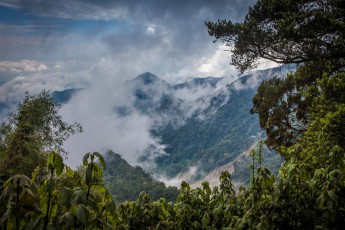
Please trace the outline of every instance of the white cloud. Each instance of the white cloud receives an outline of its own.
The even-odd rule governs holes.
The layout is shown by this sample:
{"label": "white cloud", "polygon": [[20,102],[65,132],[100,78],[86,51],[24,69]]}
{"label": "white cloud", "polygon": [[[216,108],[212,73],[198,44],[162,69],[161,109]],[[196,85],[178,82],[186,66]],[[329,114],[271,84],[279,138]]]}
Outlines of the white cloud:
{"label": "white cloud", "polygon": [[154,26],[148,26],[146,30],[147,33],[150,34],[155,34],[155,30]]}
{"label": "white cloud", "polygon": [[106,58],[102,58],[90,68],[89,74],[93,76],[89,81],[89,87],[79,93],[67,104],[62,107],[60,111],[65,121],[72,122],[76,121],[80,122],[84,129],[83,133],[71,137],[65,144],[65,148],[70,154],[67,163],[73,166],[79,165],[84,154],[91,151],[102,151],[110,149],[118,153],[122,154],[127,161],[132,164],[137,164],[137,159],[144,149],[150,145],[159,145],[159,141],[152,137],[151,138],[150,129],[152,125],[152,119],[133,110],[129,116],[123,117],[116,115],[114,110],[118,106],[131,106],[133,98],[132,92],[128,91],[128,88],[123,87],[123,82],[129,78],[122,74],[122,70],[117,68],[119,65]]}
{"label": "white cloud", "polygon": [[231,74],[235,75],[237,72],[234,67],[229,65],[229,60],[231,56],[231,52],[225,52],[227,46],[223,45],[218,45],[215,49],[214,53],[208,57],[204,57],[204,58],[200,60],[200,64],[197,70],[202,73],[207,74],[209,75],[207,76],[223,76]]}
{"label": "white cloud", "polygon": [[226,46],[218,44],[214,44],[210,50],[197,58],[193,57],[193,56],[188,59],[187,60],[189,64],[176,69],[175,71],[171,71],[167,73],[162,75],[162,78],[170,82],[184,82],[187,78],[203,77],[207,77],[211,76],[216,77],[224,77],[232,79],[232,81],[238,78],[238,73],[234,66],[230,66],[229,61],[231,57],[231,53],[225,51]]}
{"label": "white cloud", "polygon": [[178,188],[180,188],[182,181],[186,181],[188,182],[195,174],[198,170],[200,170],[198,165],[194,165],[194,166],[189,167],[189,169],[179,174],[175,177],[171,178],[169,178],[163,175],[159,175],[155,174],[153,176],[155,179],[163,182],[168,186],[174,186]]}
{"label": "white cloud", "polygon": [[276,63],[272,61],[264,59],[260,59],[258,64],[257,68],[253,69],[254,71],[257,70],[263,70],[273,68],[278,66],[279,64]]}
{"label": "white cloud", "polygon": [[38,72],[47,70],[48,68],[44,63],[34,60],[21,60],[19,61],[0,61],[0,71],[6,72],[4,71],[6,71],[18,73],[29,72]]}
{"label": "white cloud", "polygon": [[[60,62],[52,65],[53,67],[49,67],[47,64],[33,60],[20,60],[22,61],[14,62],[4,61],[0,62],[0,67],[3,75],[11,73],[15,73],[9,80],[0,86],[0,103],[16,104],[22,99],[25,93],[36,94],[44,90],[48,90],[52,91],[61,90],[68,88],[76,88],[85,87],[88,83],[91,77],[90,69],[91,67],[84,69],[84,65],[79,63],[66,61],[67,62]],[[59,68],[55,68],[58,64]],[[2,110],[0,114],[4,114]]]}

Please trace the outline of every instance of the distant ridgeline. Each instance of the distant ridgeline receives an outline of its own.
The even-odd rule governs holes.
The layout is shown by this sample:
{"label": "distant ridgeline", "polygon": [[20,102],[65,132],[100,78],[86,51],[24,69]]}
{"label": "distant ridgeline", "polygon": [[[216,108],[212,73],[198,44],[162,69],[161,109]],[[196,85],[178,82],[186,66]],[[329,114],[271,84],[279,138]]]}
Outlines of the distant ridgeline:
{"label": "distant ridgeline", "polygon": [[67,103],[76,93],[82,90],[83,89],[77,89],[71,88],[73,89],[68,89],[61,91],[55,91],[51,93],[54,103],[61,104]]}
{"label": "distant ridgeline", "polygon": [[[167,146],[165,150],[167,154],[161,155],[157,154],[153,145],[144,151],[139,160],[145,162],[154,156],[156,167],[154,173],[160,173],[172,178],[192,167],[196,167],[196,171],[191,178],[188,178],[190,182],[203,178],[214,169],[231,162],[250,147],[259,139],[265,136],[264,132],[260,129],[257,115],[251,115],[249,112],[252,106],[252,99],[260,82],[275,75],[282,76],[295,68],[290,66],[283,66],[277,68],[253,72],[229,84],[221,84],[224,78],[196,78],[187,82],[175,85],[170,84],[150,73],[142,74],[132,80],[125,82],[124,86],[132,91],[135,99],[132,106],[120,106],[115,108],[115,112],[122,116],[127,116],[134,107],[138,111],[157,120],[156,126],[152,128],[152,135],[161,139],[161,144]],[[79,89],[70,89],[52,93],[55,102],[66,103]],[[236,163],[234,175],[242,182],[249,180],[244,178],[238,173],[245,171],[242,165],[248,161],[244,159]],[[280,166],[281,161],[276,154],[264,154],[271,159],[265,161],[273,164],[268,167],[274,170]],[[187,92],[192,96],[187,98],[180,95]]]}

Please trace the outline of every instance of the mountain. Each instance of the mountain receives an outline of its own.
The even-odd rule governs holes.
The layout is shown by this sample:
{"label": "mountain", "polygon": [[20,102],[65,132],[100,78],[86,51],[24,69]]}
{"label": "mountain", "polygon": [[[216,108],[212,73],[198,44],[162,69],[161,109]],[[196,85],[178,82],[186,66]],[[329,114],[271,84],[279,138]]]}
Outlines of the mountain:
{"label": "mountain", "polygon": [[54,103],[58,104],[62,104],[66,103],[77,93],[83,89],[79,89],[71,88],[73,89],[68,89],[61,91],[55,91],[51,93],[51,95],[53,99]]}
{"label": "mountain", "polygon": [[[259,126],[258,122],[258,118],[256,114],[252,115],[249,112],[252,106],[251,102],[259,84],[262,80],[270,77],[277,69],[270,69],[272,70],[259,71],[249,75],[242,77],[231,83],[208,95],[198,98],[192,103],[199,105],[205,104],[205,107],[201,106],[197,109],[178,127],[170,125],[153,130],[152,134],[161,139],[161,143],[167,146],[165,150],[167,154],[156,157],[155,162],[157,166],[154,173],[164,174],[169,178],[177,177],[193,168],[193,175],[187,178],[191,182],[202,179],[214,170],[232,162],[241,154],[246,151],[259,139],[264,137],[264,133]],[[274,154],[265,154],[273,159],[270,166],[273,170],[278,168],[281,162],[280,158]],[[190,86],[190,82],[173,88],[179,89]],[[236,177],[242,182],[246,182],[249,178]],[[212,82],[218,82],[211,78],[206,78],[204,81]],[[237,166],[235,174],[241,169]],[[212,86],[216,89],[216,84]]]}
{"label": "mountain", "polygon": [[139,75],[131,81],[133,82],[142,83],[140,84],[147,85],[154,84],[158,82],[163,82],[160,78],[153,74],[149,72],[145,72],[145,73]]}
{"label": "mountain", "polygon": [[198,88],[202,88],[211,87],[215,88],[219,82],[223,80],[223,78],[220,78],[208,77],[206,78],[196,78],[186,82],[178,84],[173,86],[174,89],[181,89],[188,88],[186,89]]}
{"label": "mountain", "polygon": [[[133,104],[136,110],[153,118],[158,125],[152,129],[157,130],[169,126],[176,128],[182,126],[191,116],[200,117],[204,117],[218,108],[227,101],[227,95],[221,95],[219,89],[219,93],[213,97],[209,97],[214,93],[217,92],[219,87],[216,85],[224,79],[211,77],[205,78],[195,78],[180,84],[170,84],[151,73],[147,72],[138,76],[130,81],[126,82],[126,86],[130,89],[135,97]],[[132,108],[132,105],[127,106]],[[123,106],[121,109],[124,110]]]}
{"label": "mountain", "polygon": [[149,195],[151,199],[156,200],[164,198],[168,201],[175,201],[180,191],[175,187],[167,187],[161,182],[155,180],[147,173],[143,169],[138,166],[132,166],[127,163],[120,155],[110,151],[105,154],[105,158],[107,163],[106,168],[104,173],[104,177],[105,183],[111,194],[113,194],[118,202],[133,200],[136,200],[141,192],[144,191]]}
{"label": "mountain", "polygon": [[[127,111],[128,109],[134,106],[135,109],[144,114],[148,115],[152,117],[159,117],[162,122],[164,114],[169,114],[171,118],[163,120],[166,122],[171,123],[175,119],[169,119],[174,117],[174,118],[183,116],[183,112],[180,108],[181,100],[174,98],[173,92],[171,87],[166,81],[162,80],[152,73],[146,72],[129,81],[125,82],[125,86],[131,91],[135,99],[132,105],[128,105]],[[121,107],[122,111],[125,107]]]}
{"label": "mountain", "polygon": [[231,96],[225,105],[221,106],[215,113],[206,119],[191,118],[182,126],[178,128],[167,127],[156,133],[156,135],[161,137],[162,143],[168,146],[166,150],[167,154],[157,158],[156,162],[158,166],[158,170],[172,177],[192,166],[197,166],[196,179],[198,179],[206,173],[231,161],[248,148],[257,140],[252,137],[260,137],[261,131],[258,125],[258,120],[257,116],[249,114],[251,106],[250,101],[254,94],[253,89],[247,89],[239,91],[231,92]]}
{"label": "mountain", "polygon": [[[248,177],[240,177],[239,172],[245,174],[245,165],[248,161],[243,154],[259,139],[266,136],[259,126],[257,114],[252,116],[249,112],[252,105],[251,101],[256,92],[259,83],[277,73],[283,74],[292,68],[282,67],[254,72],[224,85],[224,79],[212,77],[204,78],[197,78],[178,84],[170,84],[149,72],[144,73],[124,83],[123,87],[133,96],[132,105],[115,106],[114,112],[119,116],[129,116],[134,110],[149,117],[154,121],[151,130],[152,136],[160,140],[161,145],[166,146],[164,154],[156,154],[154,146],[150,146],[146,149],[141,149],[141,155],[138,160],[144,165],[148,160],[156,166],[148,171],[153,174],[163,175],[168,178],[174,178],[193,169],[193,175],[187,178],[190,182],[197,181],[204,178],[215,170],[230,164],[234,166],[234,174],[240,183],[248,183]],[[72,89],[67,91],[53,93],[54,100],[66,103],[73,96],[76,91]],[[282,161],[277,155],[270,153],[266,157],[273,160],[267,161],[272,169],[277,169]],[[234,164],[239,158],[241,160]]]}

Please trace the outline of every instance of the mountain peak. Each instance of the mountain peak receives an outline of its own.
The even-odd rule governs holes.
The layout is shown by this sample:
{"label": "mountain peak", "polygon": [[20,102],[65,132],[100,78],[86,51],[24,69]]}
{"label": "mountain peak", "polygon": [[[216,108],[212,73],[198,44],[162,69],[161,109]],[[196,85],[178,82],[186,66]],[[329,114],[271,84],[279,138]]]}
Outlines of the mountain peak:
{"label": "mountain peak", "polygon": [[160,78],[153,74],[149,72],[145,72],[145,73],[139,75],[133,80],[140,81],[146,85],[149,84],[151,84],[160,80]]}

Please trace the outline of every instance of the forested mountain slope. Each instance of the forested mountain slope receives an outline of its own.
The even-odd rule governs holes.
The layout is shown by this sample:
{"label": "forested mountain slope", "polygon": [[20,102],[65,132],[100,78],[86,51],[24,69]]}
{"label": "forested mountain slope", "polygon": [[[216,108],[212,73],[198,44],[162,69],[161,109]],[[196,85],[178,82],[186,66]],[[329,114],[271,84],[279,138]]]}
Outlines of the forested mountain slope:
{"label": "forested mountain slope", "polygon": [[[275,75],[282,76],[288,71],[292,71],[294,67],[282,66],[282,67],[254,72],[244,76],[235,81],[224,85],[224,79],[211,77],[205,78],[196,78],[186,82],[174,85],[170,84],[151,73],[144,73],[129,81],[125,82],[123,86],[133,95],[132,104],[118,106],[114,105],[114,112],[119,116],[128,116],[135,111],[150,117],[155,125],[151,127],[151,135],[160,140],[161,144],[166,146],[164,150],[166,154],[156,154],[154,146],[150,146],[142,151],[138,160],[143,166],[147,163],[156,167],[149,169],[151,173],[171,178],[188,170],[192,167],[196,168],[195,174],[187,180],[192,181],[201,179],[217,168],[231,162],[259,139],[264,137],[264,133],[258,125],[258,115],[251,115],[252,99],[260,82]],[[65,103],[79,91],[79,89],[70,89],[59,92],[53,92],[52,96],[56,102]],[[273,169],[279,167],[279,161],[274,161]],[[273,153],[268,157],[276,157]],[[236,172],[241,169],[237,167]],[[243,180],[248,181],[248,177]]]}
{"label": "forested mountain slope", "polygon": [[[168,126],[153,132],[158,136],[162,138],[162,143],[167,145],[165,151],[169,154],[160,156],[156,160],[158,170],[172,177],[182,172],[187,171],[191,167],[196,167],[197,169],[191,180],[201,179],[213,170],[231,162],[243,152],[248,150],[251,145],[261,138],[264,138],[264,133],[259,126],[258,121],[258,116],[250,114],[250,110],[252,106],[252,99],[256,92],[259,82],[270,77],[274,74],[279,75],[290,70],[289,66],[280,68],[256,72],[250,75],[244,76],[222,88],[214,94],[208,96],[209,106],[205,109],[197,112],[192,116],[182,125],[178,127]],[[273,167],[278,169],[280,162],[278,159]],[[268,157],[277,157],[273,154],[267,154]],[[200,114],[205,115],[200,119]],[[209,114],[208,111],[214,111]],[[202,100],[202,97],[197,100]]]}

